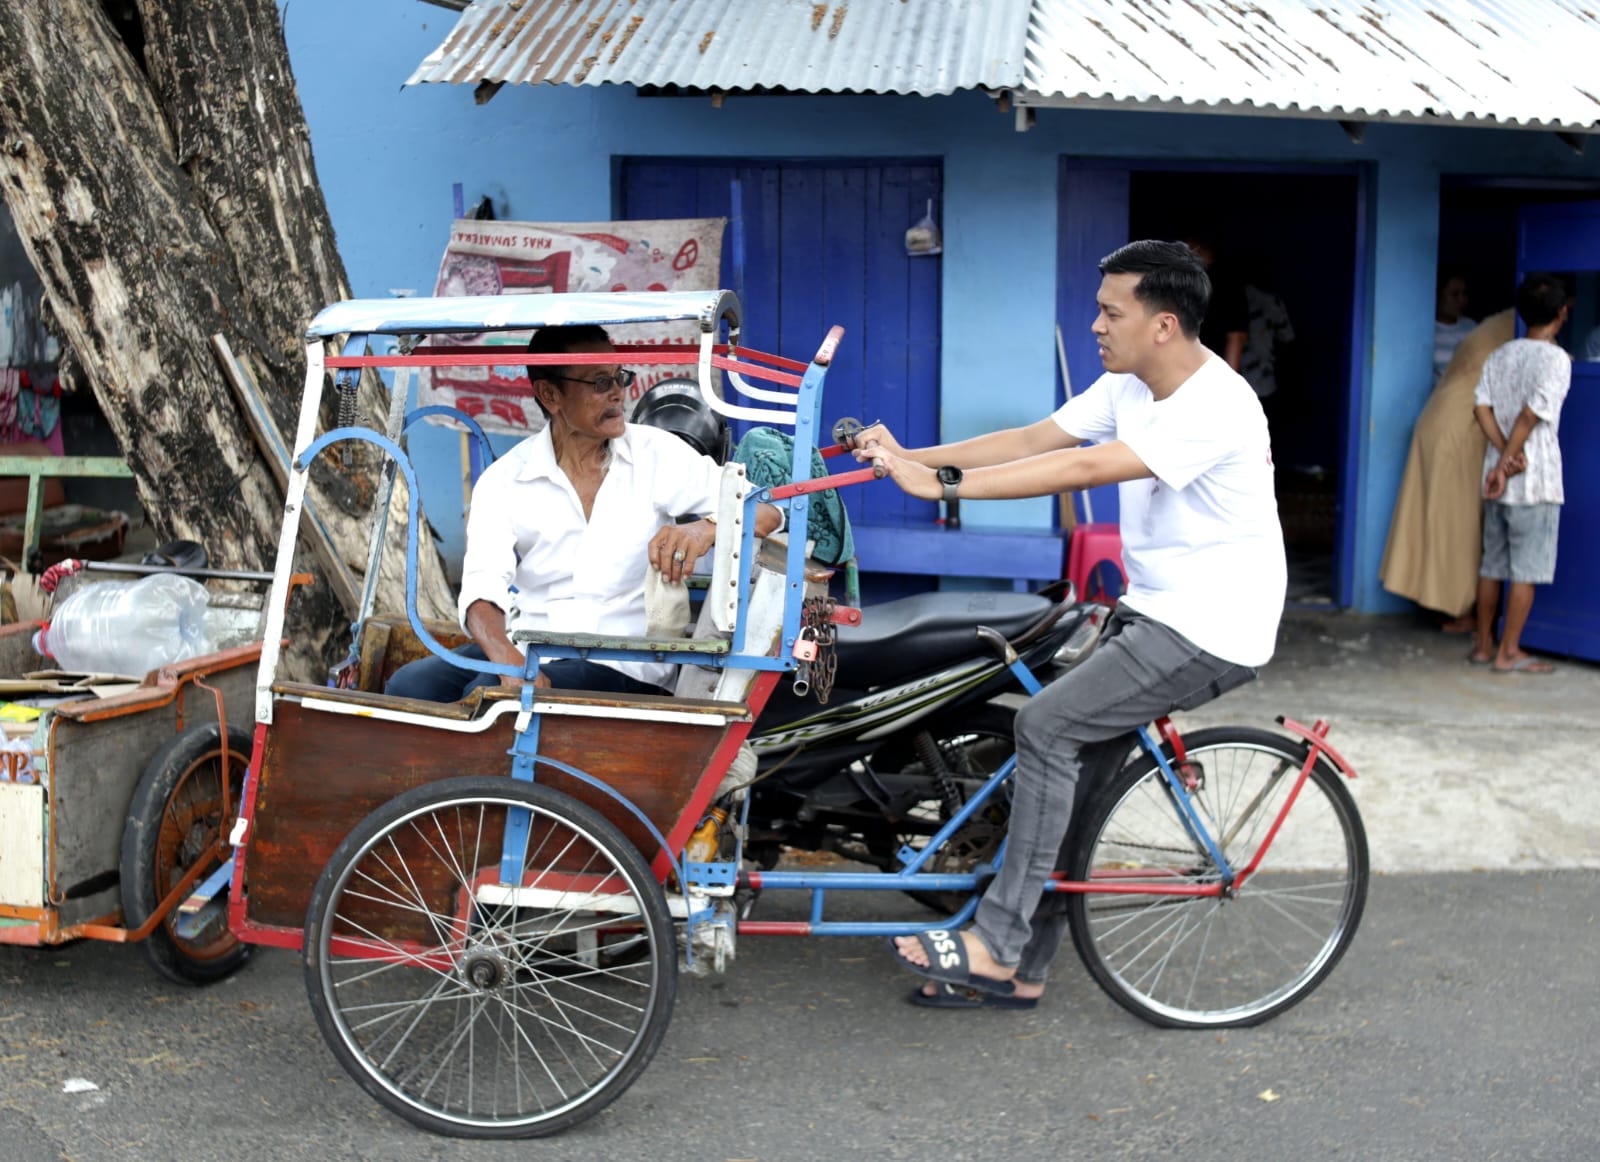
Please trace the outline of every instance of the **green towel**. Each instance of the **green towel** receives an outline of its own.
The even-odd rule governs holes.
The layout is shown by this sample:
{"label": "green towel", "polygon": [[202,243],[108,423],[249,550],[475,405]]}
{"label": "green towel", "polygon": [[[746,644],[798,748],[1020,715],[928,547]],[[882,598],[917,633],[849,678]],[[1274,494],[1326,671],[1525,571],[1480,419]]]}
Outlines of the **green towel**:
{"label": "green towel", "polygon": [[[735,449],[732,459],[746,466],[748,478],[757,485],[769,488],[789,484],[793,456],[793,440],[791,436],[772,427],[751,428]],[[855,551],[846,511],[837,489],[809,494],[808,539],[815,542],[814,557],[825,564],[840,565],[854,557]],[[829,475],[821,454],[813,449],[811,476],[815,478]]]}

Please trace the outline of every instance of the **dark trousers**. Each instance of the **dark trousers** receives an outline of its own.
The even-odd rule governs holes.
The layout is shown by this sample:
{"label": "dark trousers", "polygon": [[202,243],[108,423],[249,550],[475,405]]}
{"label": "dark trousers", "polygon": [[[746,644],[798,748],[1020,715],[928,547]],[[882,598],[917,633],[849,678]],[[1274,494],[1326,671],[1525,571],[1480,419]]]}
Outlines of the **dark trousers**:
{"label": "dark trousers", "polygon": [[[400,667],[391,677],[383,690],[387,694],[433,702],[451,702],[461,700],[478,687],[500,685],[501,675],[482,673],[456,665],[446,659],[431,654]],[[552,687],[610,693],[662,695],[669,692],[601,664],[581,659],[558,659],[541,664],[540,673],[548,678]],[[476,643],[468,643],[451,652],[465,659],[487,661],[487,655]]]}
{"label": "dark trousers", "polygon": [[1256,670],[1214,657],[1163,624],[1123,606],[1113,616],[1099,645],[1089,658],[1029,700],[1015,718],[1017,758],[1009,833],[1001,867],[981,901],[972,928],[1001,965],[1017,965],[1019,980],[1042,982],[1066,930],[1065,893],[1043,894],[1044,883],[1056,866],[1072,814],[1084,748],[1121,735],[1175,710],[1190,710],[1256,677]]}

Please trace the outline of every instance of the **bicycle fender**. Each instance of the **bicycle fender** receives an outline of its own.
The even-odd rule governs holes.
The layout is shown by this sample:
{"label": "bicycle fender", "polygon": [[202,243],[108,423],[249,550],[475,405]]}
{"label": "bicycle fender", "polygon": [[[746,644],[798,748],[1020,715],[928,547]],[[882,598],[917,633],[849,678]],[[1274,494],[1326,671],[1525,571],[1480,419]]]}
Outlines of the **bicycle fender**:
{"label": "bicycle fender", "polygon": [[1357,773],[1348,761],[1325,740],[1330,726],[1326,720],[1320,719],[1310,728],[1292,719],[1279,715],[1276,721],[1288,730],[1306,740],[1315,751],[1325,756],[1348,778],[1353,779],[1358,777]]}

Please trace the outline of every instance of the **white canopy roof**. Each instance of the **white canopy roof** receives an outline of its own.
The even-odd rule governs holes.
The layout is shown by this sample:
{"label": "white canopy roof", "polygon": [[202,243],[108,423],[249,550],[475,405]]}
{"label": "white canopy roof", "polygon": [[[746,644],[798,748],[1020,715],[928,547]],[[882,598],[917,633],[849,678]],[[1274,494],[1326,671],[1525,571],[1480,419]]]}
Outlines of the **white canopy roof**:
{"label": "white canopy roof", "polygon": [[521,330],[558,325],[583,324],[609,325],[671,321],[697,321],[702,331],[714,330],[724,316],[735,331],[740,326],[742,314],[737,298],[730,291],[582,293],[348,300],[325,307],[307,327],[308,341],[343,334],[405,334]]}

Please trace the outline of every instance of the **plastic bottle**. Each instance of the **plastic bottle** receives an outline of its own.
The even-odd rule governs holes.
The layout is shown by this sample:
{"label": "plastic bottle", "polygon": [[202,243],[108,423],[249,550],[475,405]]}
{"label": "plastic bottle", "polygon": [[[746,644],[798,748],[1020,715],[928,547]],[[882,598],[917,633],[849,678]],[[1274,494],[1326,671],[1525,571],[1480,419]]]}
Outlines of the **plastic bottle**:
{"label": "plastic bottle", "polygon": [[204,621],[208,593],[200,583],[182,576],[157,574],[131,582],[103,582],[80,587],[56,607],[50,622],[34,636],[34,649],[66,670],[141,677],[151,670],[213,651]]}
{"label": "plastic bottle", "polygon": [[685,847],[685,858],[688,862],[705,863],[715,859],[720,849],[720,829],[728,817],[728,811],[720,807],[712,807],[708,815],[694,831]]}

